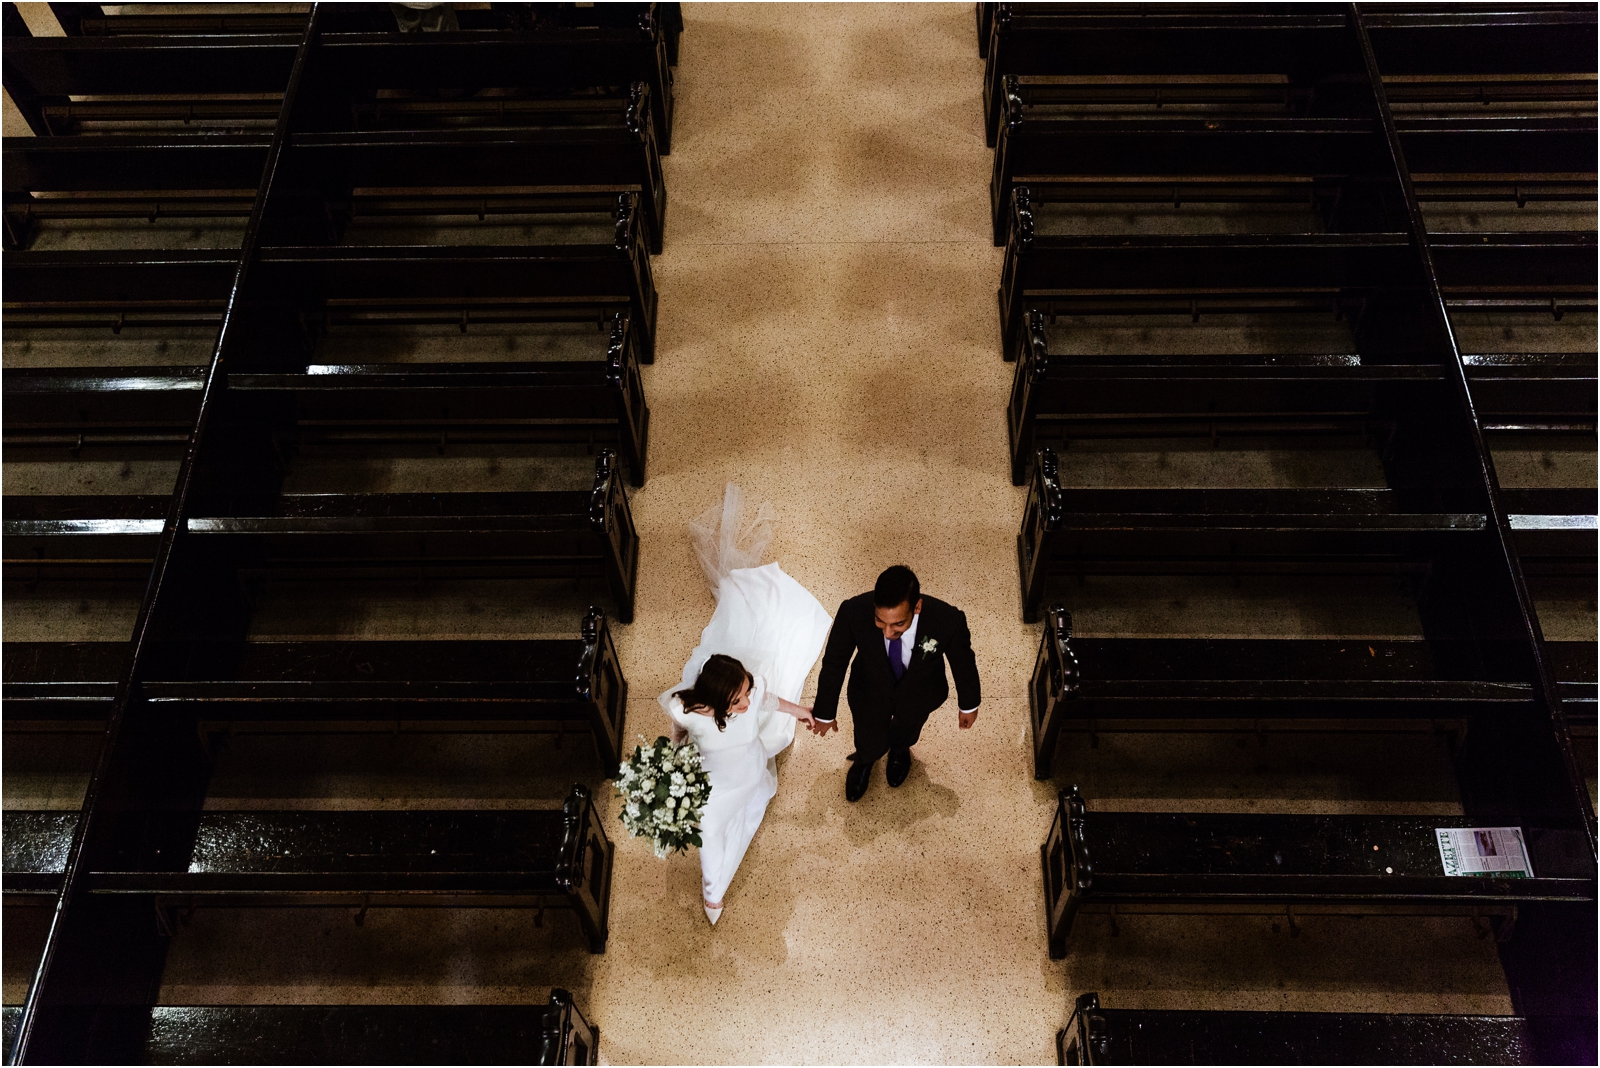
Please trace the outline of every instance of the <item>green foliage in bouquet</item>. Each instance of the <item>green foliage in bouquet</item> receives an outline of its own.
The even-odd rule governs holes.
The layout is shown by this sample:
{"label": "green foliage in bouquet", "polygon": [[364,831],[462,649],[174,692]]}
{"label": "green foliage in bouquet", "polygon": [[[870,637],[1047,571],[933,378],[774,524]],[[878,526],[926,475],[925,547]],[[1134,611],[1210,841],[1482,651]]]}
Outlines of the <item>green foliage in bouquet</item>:
{"label": "green foliage in bouquet", "polygon": [[711,790],[697,747],[690,741],[676,746],[665,737],[658,737],[653,745],[636,747],[631,757],[620,766],[614,786],[625,802],[619,818],[634,836],[651,838],[655,855],[663,858],[674,852],[686,851],[688,847],[702,845],[700,824]]}

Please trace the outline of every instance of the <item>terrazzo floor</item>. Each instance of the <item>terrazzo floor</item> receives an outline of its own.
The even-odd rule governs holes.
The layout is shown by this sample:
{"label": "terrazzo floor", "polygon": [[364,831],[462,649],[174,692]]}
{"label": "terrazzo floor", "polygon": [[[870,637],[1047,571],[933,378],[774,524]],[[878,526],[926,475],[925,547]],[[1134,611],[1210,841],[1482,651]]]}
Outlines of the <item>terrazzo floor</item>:
{"label": "terrazzo floor", "polygon": [[[1032,781],[1025,692],[1039,633],[1020,621],[1014,545],[1025,493],[1009,483],[1004,412],[1012,368],[999,359],[994,295],[1002,253],[991,246],[987,198],[990,158],[980,127],[981,74],[970,5],[686,5],[664,253],[653,263],[661,300],[658,362],[644,372],[652,415],[649,480],[631,502],[642,545],[636,622],[616,631],[631,694],[628,731],[651,738],[667,728],[653,695],[673,684],[714,603],[687,546],[686,525],[733,481],[776,507],[779,531],[771,555],[831,609],[896,561],[913,566],[927,591],[967,611],[985,690],[977,727],[958,733],[954,703],[933,715],[906,785],[889,791],[880,765],[866,798],[852,806],[842,797],[849,735],[801,736],[780,762],[780,790],[712,929],[700,911],[697,856],[659,860],[612,822],[617,851],[608,952],[589,956],[570,917],[484,911],[375,910],[360,929],[340,910],[200,910],[172,943],[162,1001],[413,1003],[541,1001],[549,985],[567,986],[600,1030],[607,1063],[1050,1063],[1073,996],[1091,990],[1116,1007],[1509,1012],[1495,949],[1467,920],[1305,918],[1295,939],[1270,917],[1150,917],[1081,924],[1066,962],[1047,959],[1039,855],[1058,789],[1076,781],[1095,806],[1158,810],[1457,812],[1445,741],[1424,736],[1300,737],[1125,735],[1063,743],[1056,782]],[[219,759],[212,806],[511,806],[550,801],[576,776],[603,790],[598,770],[540,738],[469,737],[338,743],[245,737]],[[1414,635],[1415,607],[1396,589],[1275,588],[1148,580],[1080,587],[1072,607],[1084,633]],[[1174,443],[1077,448],[1063,458],[1067,479],[1081,485],[1370,484],[1382,471],[1365,448],[1291,454]],[[486,588],[416,604],[369,604],[354,627],[337,590],[322,593],[344,629],[373,637],[417,633],[508,637],[541,632],[519,594]],[[35,777],[6,773],[8,805],[70,785],[73,753],[39,752]],[[25,993],[26,936],[7,919],[6,1002]],[[257,632],[311,630],[305,602],[280,618],[263,608]],[[1593,603],[1576,610],[1592,631]]]}

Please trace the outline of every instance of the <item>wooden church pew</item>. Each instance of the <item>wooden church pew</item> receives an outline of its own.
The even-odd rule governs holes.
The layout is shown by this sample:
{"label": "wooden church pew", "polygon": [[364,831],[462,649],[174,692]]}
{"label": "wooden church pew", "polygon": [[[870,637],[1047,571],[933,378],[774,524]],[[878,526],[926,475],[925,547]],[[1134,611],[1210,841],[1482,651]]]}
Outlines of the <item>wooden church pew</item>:
{"label": "wooden church pew", "polygon": [[[147,1008],[141,1064],[436,1064],[440,1063],[597,1065],[600,1032],[579,1010],[569,992],[556,987],[545,1005],[163,1005]],[[7,1053],[22,1011],[20,1006],[4,1008],[5,1046]]]}
{"label": "wooden church pew", "polygon": [[[653,361],[657,298],[649,263],[648,236],[633,194],[621,194],[612,213],[592,213],[575,226],[561,220],[543,236],[552,243],[504,245],[283,245],[263,247],[253,270],[266,295],[305,311],[401,323],[525,322],[584,315],[627,314],[641,341],[641,359]],[[125,322],[218,321],[236,272],[236,257],[227,249],[172,250],[20,251],[7,254],[4,267],[7,325],[105,325],[118,330]]]}
{"label": "wooden church pew", "polygon": [[[1398,233],[1081,236],[1038,235],[1026,186],[1017,188],[1012,195],[1012,218],[999,293],[1002,353],[1014,359],[1028,310],[1036,308],[1048,314],[1189,314],[1194,319],[1214,311],[1250,312],[1361,309],[1363,300],[1374,294],[1415,291],[1420,283],[1407,237]],[[1442,233],[1430,238],[1437,277],[1447,304],[1529,310],[1595,307],[1594,232],[1582,232]]]}
{"label": "wooden church pew", "polygon": [[[384,128],[294,134],[283,163],[282,187],[299,200],[313,198],[315,210],[340,216],[394,210],[402,199],[410,213],[475,214],[522,212],[581,209],[575,198],[587,197],[590,207],[613,208],[619,195],[633,193],[653,251],[660,252],[667,195],[649,116],[648,87],[636,82],[630,96],[617,100],[525,101],[523,122],[512,127],[423,129],[394,123],[395,117],[426,118],[418,106],[389,108]],[[247,216],[265,162],[272,131],[230,133],[169,129],[6,139],[3,153],[9,247],[25,246],[28,223],[35,219],[204,215]],[[165,100],[152,105],[116,105],[129,120],[146,113],[162,114],[179,106]],[[114,105],[68,105],[63,125],[94,107],[104,116]],[[229,199],[218,192],[238,191]]]}
{"label": "wooden church pew", "polygon": [[[1035,778],[1049,779],[1062,732],[1086,733],[1095,747],[1100,734],[1153,731],[1239,730],[1246,731],[1428,729],[1481,713],[1527,714],[1536,707],[1529,666],[1511,649],[1467,641],[1312,639],[1075,638],[1070,613],[1057,604],[1044,613],[1045,626],[1029,687]],[[1548,642],[1566,709],[1592,716],[1594,700],[1594,649],[1586,643]]]}
{"label": "wooden church pew", "polygon": [[[669,152],[672,117],[672,76],[668,50],[682,20],[649,3],[612,25],[539,25],[511,33],[475,31],[447,34],[395,34],[392,17],[381,5],[336,5],[325,24],[317,68],[326,76],[311,93],[324,103],[341,94],[347,99],[368,98],[378,90],[431,91],[441,89],[523,88],[549,92],[647,83],[652,97],[651,117],[662,154]],[[283,92],[304,29],[281,32],[171,33],[155,32],[7,38],[3,83],[36,134],[51,132],[40,109],[80,95],[137,96]],[[377,10],[382,31],[364,24],[366,6]],[[256,29],[286,31],[286,25],[262,23]]]}
{"label": "wooden church pew", "polygon": [[[1112,86],[1132,98],[1142,94],[1173,94],[1168,107],[1102,109],[1028,102],[1036,96],[1048,101],[1068,89],[1104,92],[1100,79],[1076,78],[1067,85],[1023,88],[1019,79],[1009,79],[990,183],[995,245],[1006,243],[1012,189],[1025,184],[1035,202],[1135,199],[1171,202],[1302,203],[1318,208],[1331,229],[1374,229],[1373,224],[1349,220],[1345,197],[1371,194],[1363,189],[1388,175],[1387,148],[1368,104],[1329,107],[1309,116],[1283,106],[1291,91],[1277,79],[1236,77],[1220,81],[1172,78],[1159,80],[1120,79]],[[1458,199],[1471,187],[1486,198],[1593,199],[1595,115],[1545,117],[1537,110],[1524,114],[1398,116],[1396,122],[1409,165],[1425,178],[1418,193],[1428,199],[1443,185]],[[1231,97],[1241,104],[1184,111],[1186,96],[1211,103]],[[1594,103],[1593,80],[1575,81],[1590,113]],[[1449,81],[1439,95],[1453,96],[1460,87]],[[1409,83],[1412,96],[1422,97],[1419,83]]]}
{"label": "wooden church pew", "polygon": [[244,94],[282,96],[303,33],[288,34],[215,37],[7,37],[1,64],[4,86],[36,135],[45,136],[53,132],[41,109],[48,105],[65,105],[75,96],[147,97],[156,96],[194,97]]}
{"label": "wooden church pew", "polygon": [[335,101],[367,101],[378,90],[416,92],[463,89],[519,88],[548,93],[588,87],[625,87],[641,81],[650,88],[650,116],[661,155],[670,153],[674,107],[666,22],[656,4],[627,18],[628,25],[576,26],[541,26],[515,33],[404,34],[356,32],[327,32],[322,36],[319,76],[312,92],[324,106]]}
{"label": "wooden church pew", "polygon": [[[1364,363],[1359,355],[1341,353],[1229,354],[1159,354],[1051,353],[1047,316],[1035,309],[1025,314],[1007,413],[1013,483],[1022,486],[1037,448],[1042,443],[1110,437],[1220,437],[1247,435],[1353,434],[1381,438],[1397,412],[1414,408],[1421,398],[1441,396],[1446,381],[1443,367],[1422,363]],[[1467,374],[1484,430],[1522,435],[1592,433],[1595,427],[1596,356],[1580,352],[1465,355]]]}
{"label": "wooden church pew", "polygon": [[[485,733],[579,731],[591,734],[601,767],[612,769],[621,761],[627,690],[605,614],[592,608],[576,638],[531,640],[284,641],[202,642],[162,647],[152,657],[141,685],[142,698],[153,707],[197,716],[201,732],[295,734],[369,732]],[[127,643],[9,642],[4,645],[4,707],[6,731],[95,729],[103,725],[126,667]]]}
{"label": "wooden church pew", "polygon": [[[616,447],[634,485],[642,485],[645,476],[649,422],[639,370],[638,341],[625,314],[593,333],[594,360],[451,363],[333,364],[316,358],[284,373],[231,373],[224,378],[231,395],[289,402],[277,431],[282,446],[292,448],[312,442],[420,443],[434,445],[559,441]],[[6,446],[15,449],[85,449],[115,456],[156,445],[178,448],[186,444],[198,410],[204,367],[125,366],[8,369],[2,376]]]}
{"label": "wooden church pew", "polygon": [[[1436,554],[1475,547],[1488,534],[1487,519],[1470,498],[1453,501],[1447,494],[1418,500],[1390,489],[1121,489],[1061,489],[1053,450],[1044,447],[1036,458],[1018,546],[1025,621],[1036,623],[1052,580],[1096,574],[1419,574]],[[1583,521],[1581,510],[1593,497],[1562,491],[1529,491],[1519,506],[1531,509],[1517,542],[1558,557],[1586,553],[1594,525]]]}
{"label": "wooden church pew", "polygon": [[[605,952],[614,848],[585,787],[575,785],[561,809],[472,811],[208,811],[200,813],[193,848],[179,871],[149,843],[169,841],[196,817],[186,813],[127,814],[121,818],[144,830],[126,835],[130,852],[105,858],[104,866],[87,874],[88,894],[146,896],[156,907],[155,921],[171,929],[171,911],[200,907],[267,908],[306,907],[358,909],[358,924],[369,907],[573,909],[593,954]],[[6,846],[5,895],[38,893],[32,888],[58,884],[77,814],[7,810],[4,815]]]}
{"label": "wooden church pew", "polygon": [[1097,5],[1043,4],[999,4],[994,15],[985,70],[984,107],[989,144],[993,145],[1004,108],[1005,75],[1112,75],[1161,74],[1241,75],[1280,74],[1296,85],[1312,85],[1339,74],[1361,71],[1361,61],[1341,11],[1299,6],[1294,14],[1286,13],[1287,5],[1218,5],[1215,10],[1167,10],[1151,15]]}
{"label": "wooden church pew", "polygon": [[[1203,9],[1174,7],[1153,11],[1117,9],[1105,4],[999,4],[993,16],[985,74],[984,108],[991,146],[1003,115],[1005,75],[1282,75],[1296,88],[1311,88],[1364,70],[1346,11],[1334,5],[1209,5]],[[1569,73],[1593,70],[1597,23],[1593,10],[1576,5],[1521,4],[1443,14],[1425,9],[1363,12],[1380,69],[1386,76],[1467,73]]]}
{"label": "wooden church pew", "polygon": [[1057,1033],[1056,1046],[1059,1065],[1121,1065],[1180,1063],[1205,1065],[1314,1063],[1334,1065],[1383,1064],[1429,1065],[1445,1063],[1513,1065],[1541,1063],[1534,1027],[1521,1016],[1320,1012],[1262,1012],[1199,1010],[1106,1009],[1100,1005],[1097,993],[1079,995],[1067,1027]]}
{"label": "wooden church pew", "polygon": [[[503,493],[366,493],[280,494],[266,511],[256,501],[242,501],[234,511],[222,500],[199,506],[187,521],[186,534],[197,545],[221,552],[237,567],[378,577],[386,574],[476,576],[523,575],[604,576],[622,622],[632,621],[639,544],[613,453],[604,450],[597,459],[594,490]],[[147,565],[157,549],[169,503],[166,497],[104,495],[83,497],[6,496],[3,543],[5,566],[12,576],[33,582],[43,575],[68,577]]]}
{"label": "wooden church pew", "polygon": [[1076,789],[1061,793],[1049,836],[1042,848],[1050,952],[1053,959],[1064,958],[1075,919],[1082,914],[1109,914],[1114,931],[1118,918],[1136,914],[1286,914],[1293,930],[1297,917],[1315,914],[1498,917],[1500,939],[1512,939],[1518,905],[1565,903],[1590,906],[1595,899],[1595,866],[1582,830],[1522,827],[1534,875],[1530,879],[1445,876],[1434,829],[1462,825],[1460,817],[1091,812]]}

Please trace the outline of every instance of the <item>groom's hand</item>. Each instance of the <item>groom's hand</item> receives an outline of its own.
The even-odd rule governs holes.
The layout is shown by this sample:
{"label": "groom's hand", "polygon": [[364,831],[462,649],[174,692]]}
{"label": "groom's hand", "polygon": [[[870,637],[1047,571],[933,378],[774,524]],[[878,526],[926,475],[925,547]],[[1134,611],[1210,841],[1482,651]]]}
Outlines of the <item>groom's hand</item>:
{"label": "groom's hand", "polygon": [[810,724],[810,728],[814,733],[820,737],[825,737],[830,731],[837,730],[837,720],[824,721],[813,719]]}
{"label": "groom's hand", "polygon": [[958,712],[959,728],[962,730],[966,730],[972,727],[977,718],[978,713],[976,709],[970,712]]}

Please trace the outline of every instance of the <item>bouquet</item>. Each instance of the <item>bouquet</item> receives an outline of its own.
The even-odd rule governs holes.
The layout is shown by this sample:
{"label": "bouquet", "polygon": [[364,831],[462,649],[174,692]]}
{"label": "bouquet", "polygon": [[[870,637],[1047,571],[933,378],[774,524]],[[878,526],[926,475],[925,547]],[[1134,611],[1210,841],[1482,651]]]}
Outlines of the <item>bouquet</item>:
{"label": "bouquet", "polygon": [[652,746],[636,746],[631,757],[620,766],[614,786],[625,801],[620,817],[625,826],[634,836],[651,838],[656,856],[664,859],[669,853],[685,851],[689,845],[701,846],[700,821],[712,789],[698,750],[692,742],[675,745],[665,737],[658,737]]}

